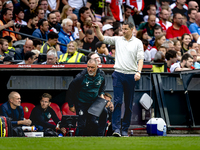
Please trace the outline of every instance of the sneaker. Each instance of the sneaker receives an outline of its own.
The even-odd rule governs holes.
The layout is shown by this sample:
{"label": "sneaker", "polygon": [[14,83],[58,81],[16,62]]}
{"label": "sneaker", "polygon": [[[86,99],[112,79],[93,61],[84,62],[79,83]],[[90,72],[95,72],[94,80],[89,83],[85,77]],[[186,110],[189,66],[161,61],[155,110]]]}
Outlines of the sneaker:
{"label": "sneaker", "polygon": [[120,130],[119,131],[118,129],[114,131],[112,135],[113,136],[117,137],[121,137]]}
{"label": "sneaker", "polygon": [[125,137],[129,137],[128,134],[128,132],[126,131],[122,131],[122,136]]}

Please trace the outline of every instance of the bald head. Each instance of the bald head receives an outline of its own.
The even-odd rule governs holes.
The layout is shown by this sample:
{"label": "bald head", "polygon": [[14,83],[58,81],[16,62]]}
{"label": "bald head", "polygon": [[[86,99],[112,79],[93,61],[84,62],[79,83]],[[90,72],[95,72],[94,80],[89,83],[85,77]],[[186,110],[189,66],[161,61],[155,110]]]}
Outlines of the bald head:
{"label": "bald head", "polygon": [[197,10],[198,13],[199,8],[198,3],[195,1],[190,1],[188,4],[188,9],[193,8]]}
{"label": "bald head", "polygon": [[12,99],[16,96],[14,95],[19,95],[19,93],[14,91],[12,91],[8,96],[8,98],[9,102],[11,98]]}
{"label": "bald head", "polygon": [[77,15],[72,13],[73,14],[69,14],[67,18],[72,20],[73,22],[73,26],[77,26],[77,24],[78,20]]}
{"label": "bald head", "polygon": [[33,41],[32,40],[28,40],[25,42],[24,49],[24,53],[25,53],[32,50],[33,48]]}
{"label": "bald head", "polygon": [[156,16],[154,15],[149,15],[148,22],[151,27],[154,27],[156,23]]}
{"label": "bald head", "polygon": [[101,32],[103,32],[102,29],[103,26],[102,23],[97,21],[98,22],[94,22],[99,26]]}

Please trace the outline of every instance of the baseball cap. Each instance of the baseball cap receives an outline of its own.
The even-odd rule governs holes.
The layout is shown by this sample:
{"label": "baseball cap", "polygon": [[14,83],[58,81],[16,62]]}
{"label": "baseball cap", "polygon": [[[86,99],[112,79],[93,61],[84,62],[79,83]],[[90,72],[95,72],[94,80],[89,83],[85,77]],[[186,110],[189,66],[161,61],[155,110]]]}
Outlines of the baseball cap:
{"label": "baseball cap", "polygon": [[113,26],[109,24],[107,24],[102,27],[102,31],[105,31],[109,29],[113,29]]}

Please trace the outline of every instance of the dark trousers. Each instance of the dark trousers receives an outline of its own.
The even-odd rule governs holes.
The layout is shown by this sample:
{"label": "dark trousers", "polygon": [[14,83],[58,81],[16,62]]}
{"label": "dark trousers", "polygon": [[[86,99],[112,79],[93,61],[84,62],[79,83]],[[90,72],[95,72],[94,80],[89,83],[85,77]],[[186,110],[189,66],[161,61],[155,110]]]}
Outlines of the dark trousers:
{"label": "dark trousers", "polygon": [[108,119],[107,115],[108,117],[108,112],[107,108],[104,108],[99,118],[98,123],[98,136],[105,136],[105,132],[107,124],[107,119]]}
{"label": "dark trousers", "polygon": [[[113,80],[114,98],[114,109],[112,117],[112,127],[114,132],[117,129],[122,129],[122,131],[128,131],[128,129],[130,125],[132,110],[132,106],[133,102],[135,85],[134,74],[126,74],[120,73],[115,71],[112,75]],[[124,116],[122,122],[122,127],[121,126],[121,107],[123,100],[123,93],[124,95],[125,111]]]}
{"label": "dark trousers", "polygon": [[78,120],[78,136],[97,136],[98,125],[97,117],[92,115],[87,112],[89,108],[92,105],[87,103],[83,103],[79,101],[78,101],[76,105],[76,114],[79,115]]}

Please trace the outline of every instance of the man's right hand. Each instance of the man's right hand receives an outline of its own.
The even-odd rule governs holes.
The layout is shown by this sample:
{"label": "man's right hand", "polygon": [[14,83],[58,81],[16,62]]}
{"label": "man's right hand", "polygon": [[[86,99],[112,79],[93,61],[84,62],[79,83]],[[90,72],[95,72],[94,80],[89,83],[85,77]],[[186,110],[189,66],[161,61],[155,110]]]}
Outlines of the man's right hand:
{"label": "man's right hand", "polygon": [[6,28],[10,27],[14,25],[14,21],[13,20],[9,21],[6,25]]}
{"label": "man's right hand", "polygon": [[76,112],[74,105],[73,107],[69,107],[69,110],[74,113]]}
{"label": "man's right hand", "polygon": [[98,23],[97,25],[94,21],[92,24],[92,27],[96,28],[94,29],[99,29]]}
{"label": "man's right hand", "polygon": [[22,120],[18,121],[18,125],[23,125],[30,126],[32,123],[33,122],[29,119],[25,119],[27,120]]}

